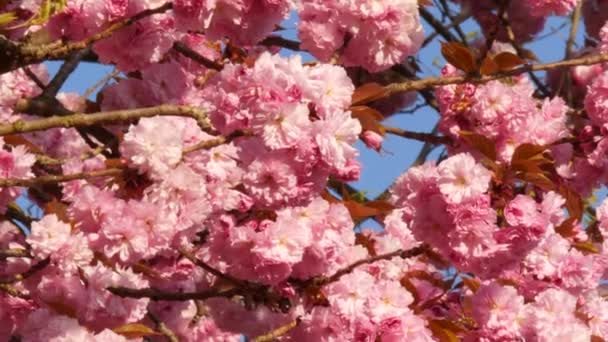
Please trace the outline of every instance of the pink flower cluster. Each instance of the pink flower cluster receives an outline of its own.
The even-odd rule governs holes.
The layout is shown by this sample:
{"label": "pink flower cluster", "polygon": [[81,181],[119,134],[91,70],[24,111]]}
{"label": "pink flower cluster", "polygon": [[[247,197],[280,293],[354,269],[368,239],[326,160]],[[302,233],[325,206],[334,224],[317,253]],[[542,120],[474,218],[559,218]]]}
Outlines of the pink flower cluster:
{"label": "pink flower cluster", "polygon": [[[516,40],[524,42],[530,40],[543,29],[547,17],[553,15],[564,16],[569,14],[575,8],[577,0],[517,0],[509,2],[506,11],[511,26]],[[491,35],[494,30],[498,29],[498,33],[497,38],[502,41],[508,41],[508,35],[506,29],[500,24],[500,20],[497,16],[498,6],[497,2],[489,0],[478,1],[464,0],[455,0],[457,2],[471,10],[473,16],[477,21],[481,27],[486,37]]]}
{"label": "pink flower cluster", "polygon": [[[443,86],[438,88],[436,92],[441,114],[440,125],[440,131],[460,141],[462,131],[471,132],[485,136],[496,142],[499,159],[503,161],[509,161],[513,152],[518,145],[525,143],[540,145],[550,144],[568,136],[569,132],[566,126],[568,107],[562,98],[556,97],[550,100],[538,101],[532,95],[535,89],[528,78],[523,75],[510,81],[495,80],[479,86],[468,84]],[[442,75],[448,76],[460,73],[454,67],[448,64],[442,71]]]}
{"label": "pink flower cluster", "polygon": [[345,66],[361,66],[372,72],[381,71],[401,62],[408,56],[414,55],[421,46],[424,35],[419,16],[417,0],[351,1],[346,2],[338,1],[306,0],[301,3],[299,11],[300,18],[299,29],[299,37],[302,42],[302,46],[322,61],[328,61],[335,57],[339,58]]}

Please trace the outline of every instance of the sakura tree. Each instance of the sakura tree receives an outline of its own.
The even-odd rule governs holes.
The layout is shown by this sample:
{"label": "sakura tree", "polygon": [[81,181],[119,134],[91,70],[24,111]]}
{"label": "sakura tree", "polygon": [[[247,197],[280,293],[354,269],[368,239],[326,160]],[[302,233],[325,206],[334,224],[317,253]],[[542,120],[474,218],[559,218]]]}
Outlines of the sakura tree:
{"label": "sakura tree", "polygon": [[[244,337],[252,341],[608,341],[608,301],[603,280],[608,267],[608,204],[593,194],[608,183],[608,0],[434,0],[174,0],[0,0],[0,341],[241,341]],[[377,198],[370,198],[351,185],[366,167],[359,159],[358,140],[382,154],[386,135],[425,142],[417,162]],[[417,132],[387,124],[385,119],[404,109],[416,113],[417,98],[441,117],[434,132]],[[568,27],[557,61],[540,61],[529,47],[556,17]],[[81,61],[114,66],[115,71],[102,80],[91,79],[91,88],[75,94],[60,91]],[[420,69],[420,52],[441,40],[442,66],[436,77]],[[296,12],[298,41],[282,37],[281,21]],[[50,78],[45,61],[63,61],[59,71]],[[29,214],[23,202],[42,208],[42,217]],[[426,160],[432,147],[444,150],[438,160]],[[471,38],[462,25],[474,26],[481,34]],[[303,53],[315,59],[304,62]]]}

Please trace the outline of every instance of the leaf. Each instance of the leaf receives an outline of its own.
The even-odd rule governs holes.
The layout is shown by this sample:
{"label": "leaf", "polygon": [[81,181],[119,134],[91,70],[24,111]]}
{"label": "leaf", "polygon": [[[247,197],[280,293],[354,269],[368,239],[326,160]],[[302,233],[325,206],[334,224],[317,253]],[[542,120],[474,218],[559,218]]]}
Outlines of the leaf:
{"label": "leaf", "polygon": [[70,317],[71,318],[77,318],[76,309],[64,301],[58,300],[51,301],[43,300],[44,303],[54,311],[58,314]]}
{"label": "leaf", "polygon": [[444,328],[437,320],[430,320],[429,323],[429,327],[434,336],[441,342],[457,342],[461,340],[458,337],[455,332],[454,332],[449,329]]}
{"label": "leaf", "polygon": [[533,184],[546,191],[552,190],[556,187],[553,181],[543,174],[541,173],[526,172],[519,176],[521,179],[528,182]]}
{"label": "leaf", "polygon": [[481,284],[478,280],[469,277],[463,276],[462,278],[462,282],[474,293],[476,293],[479,288]]}
{"label": "leaf", "polygon": [[526,61],[518,56],[512,53],[508,52],[502,52],[495,56],[493,59],[499,70],[500,71],[507,71],[513,69],[513,68],[526,63]]}
{"label": "leaf", "polygon": [[459,134],[461,138],[467,142],[470,146],[474,148],[478,151],[483,155],[492,161],[495,161],[497,156],[496,150],[496,146],[494,141],[482,135],[473,132],[467,131],[460,131]]}
{"label": "leaf", "polygon": [[521,50],[521,54],[523,58],[530,60],[532,60],[537,62],[541,61],[539,59],[533,51],[528,49],[522,48]]}
{"label": "leaf", "polygon": [[55,214],[59,220],[69,224],[71,221],[67,212],[68,206],[54,198],[53,200],[45,204],[43,209],[45,214]]}
{"label": "leaf", "polygon": [[480,68],[480,74],[483,75],[491,75],[496,73],[500,70],[498,65],[491,56],[486,56],[484,59]]}
{"label": "leaf", "polygon": [[359,222],[365,219],[376,216],[376,215],[380,214],[380,210],[376,208],[366,206],[366,205],[353,200],[345,200],[343,203],[346,208],[348,209],[352,219],[356,222]]}
{"label": "leaf", "polygon": [[574,217],[570,217],[567,219],[555,229],[556,232],[565,238],[573,237],[576,234],[574,229],[576,225],[579,221]]}
{"label": "leaf", "polygon": [[353,106],[368,103],[381,98],[386,97],[388,93],[385,88],[381,85],[375,82],[371,82],[363,85],[357,88],[354,92],[352,96],[352,102],[351,100]]}
{"label": "leaf", "polygon": [[163,334],[158,332],[151,328],[143,324],[139,323],[129,323],[112,329],[115,333],[123,336],[130,339],[135,338],[140,338],[148,336],[158,336]]}
{"label": "leaf", "polygon": [[477,71],[477,64],[474,56],[472,52],[466,47],[459,43],[455,42],[447,42],[441,44],[441,52],[444,58],[451,64],[455,67],[467,73],[472,73]]}
{"label": "leaf", "polygon": [[322,193],[321,196],[323,199],[330,203],[340,203],[341,201],[330,193],[326,188]]}
{"label": "leaf", "polygon": [[363,234],[358,232],[355,236],[355,245],[359,245],[365,248],[371,256],[376,256],[377,254],[375,247],[376,241],[369,235]]}
{"label": "leaf", "polygon": [[418,0],[418,5],[421,6],[425,7],[426,6],[431,6],[433,5],[432,0]]}
{"label": "leaf", "polygon": [[26,147],[30,152],[39,154],[43,154],[43,151],[37,146],[28,140],[23,137],[22,135],[18,135],[14,134],[15,135],[8,135],[3,137],[6,144],[13,146],[16,146],[21,145]]}
{"label": "leaf", "polygon": [[378,111],[370,107],[366,106],[355,106],[350,108],[352,117],[357,119],[360,121],[363,131],[369,130],[384,136],[386,132],[380,121],[381,121],[385,118]]}
{"label": "leaf", "polygon": [[546,146],[541,146],[528,143],[525,143],[518,146],[515,150],[512,157],[512,163],[519,160],[527,160],[532,158],[541,154],[546,150]]}
{"label": "leaf", "polygon": [[575,219],[580,222],[582,218],[584,211],[584,204],[582,199],[580,195],[569,187],[562,184],[559,189],[559,193],[565,198],[566,202],[566,207],[570,215],[570,217]]}
{"label": "leaf", "polygon": [[574,242],[572,246],[578,250],[586,254],[597,254],[601,251],[600,250],[593,242],[589,241],[586,241],[582,242]]}

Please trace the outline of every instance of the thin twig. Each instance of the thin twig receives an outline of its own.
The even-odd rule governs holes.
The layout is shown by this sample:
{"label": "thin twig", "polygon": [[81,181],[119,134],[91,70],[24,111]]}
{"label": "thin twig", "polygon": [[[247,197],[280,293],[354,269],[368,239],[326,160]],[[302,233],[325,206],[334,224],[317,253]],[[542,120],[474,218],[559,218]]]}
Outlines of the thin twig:
{"label": "thin twig", "polygon": [[12,284],[23,280],[31,276],[37,272],[43,269],[50,264],[50,259],[46,258],[31,267],[26,271],[22,273],[13,275],[5,278],[0,278],[0,284]]}
{"label": "thin twig", "polygon": [[46,86],[38,77],[38,76],[33,73],[29,67],[24,67],[23,69],[25,73],[40,89],[44,89]]}
{"label": "thin twig", "polygon": [[181,42],[174,42],[173,49],[186,57],[187,57],[202,65],[207,68],[219,71],[223,69],[223,65],[217,62],[211,60],[207,58],[195,51],[190,48],[185,44]]}
{"label": "thin twig", "polygon": [[154,315],[152,313],[148,312],[148,316],[155,324],[159,332],[163,334],[167,339],[170,342],[179,342],[180,340],[177,336],[171,329],[166,326],[166,324],[159,319]]}
{"label": "thin twig", "polygon": [[222,272],[214,268],[206,263],[195,256],[190,252],[183,248],[179,250],[180,253],[194,264],[200,267],[209,273],[217,277],[225,280],[233,284],[233,285],[242,286],[246,285],[244,281],[240,280]]}
{"label": "thin twig", "polygon": [[82,97],[86,99],[97,89],[102,86],[108,82],[113,78],[119,74],[120,74],[120,70],[116,69],[114,69],[114,70],[87,89],[84,93]]}
{"label": "thin twig", "polygon": [[81,50],[73,52],[65,62],[61,66],[57,73],[47,86],[44,89],[43,93],[38,96],[40,97],[47,97],[51,98],[56,96],[60,89],[68,78],[78,66],[82,58],[89,53],[91,47],[87,47]]}
{"label": "thin twig", "polygon": [[253,339],[253,342],[270,342],[284,335],[299,325],[301,321],[300,316],[294,320],[287,323],[263,335],[261,335]]}
{"label": "thin twig", "polygon": [[438,144],[451,144],[452,140],[448,137],[444,136],[438,136],[434,134],[429,133],[413,132],[404,130],[400,128],[394,127],[384,126],[385,131],[390,134],[399,136],[404,138],[426,142],[437,145]]}
{"label": "thin twig", "polygon": [[448,41],[458,41],[458,39],[447,29],[445,25],[435,18],[424,6],[420,6],[419,9],[420,14],[428,24],[432,26],[434,30],[438,33],[445,39]]}

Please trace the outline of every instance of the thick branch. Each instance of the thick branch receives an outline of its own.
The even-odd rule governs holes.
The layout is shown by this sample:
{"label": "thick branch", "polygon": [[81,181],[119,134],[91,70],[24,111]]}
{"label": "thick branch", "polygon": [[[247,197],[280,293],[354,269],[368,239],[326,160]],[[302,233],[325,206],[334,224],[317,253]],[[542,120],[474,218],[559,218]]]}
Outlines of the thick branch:
{"label": "thick branch", "polygon": [[136,289],[120,287],[110,287],[106,289],[113,294],[125,298],[148,298],[154,301],[158,301],[162,300],[167,301],[203,300],[216,297],[222,297],[229,298],[240,294],[241,290],[237,288],[222,291],[218,290],[211,290],[195,292],[167,292],[151,288]]}
{"label": "thick branch", "polygon": [[301,51],[300,43],[297,41],[290,40],[280,36],[275,35],[271,35],[266,38],[260,42],[260,45],[268,46],[269,47],[276,46],[288,49],[294,51]]}
{"label": "thick branch", "polygon": [[494,80],[506,78],[522,74],[527,72],[542,71],[565,68],[584,65],[591,65],[608,62],[608,54],[595,54],[597,55],[585,56],[561,61],[546,63],[524,65],[520,67],[507,71],[491,75],[478,76],[461,76],[439,77],[432,77],[423,79],[390,84],[385,87],[389,94],[412,91],[417,91],[428,88],[453,84],[461,84],[465,83],[480,84]]}
{"label": "thick branch", "polygon": [[67,128],[72,127],[85,127],[104,124],[123,122],[146,117],[163,116],[175,116],[190,117],[196,120],[202,130],[207,131],[211,128],[206,115],[202,109],[193,107],[170,105],[159,105],[161,106],[137,109],[112,111],[87,114],[81,113],[62,116],[54,116],[43,119],[27,121],[20,120],[10,124],[0,125],[0,136],[45,130],[52,128],[63,127]]}

